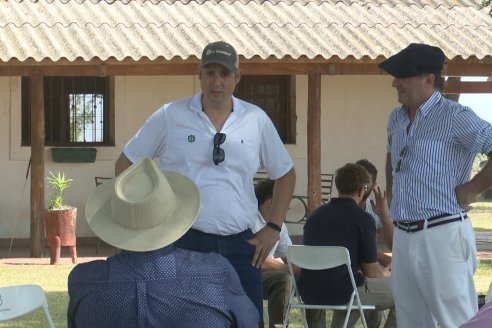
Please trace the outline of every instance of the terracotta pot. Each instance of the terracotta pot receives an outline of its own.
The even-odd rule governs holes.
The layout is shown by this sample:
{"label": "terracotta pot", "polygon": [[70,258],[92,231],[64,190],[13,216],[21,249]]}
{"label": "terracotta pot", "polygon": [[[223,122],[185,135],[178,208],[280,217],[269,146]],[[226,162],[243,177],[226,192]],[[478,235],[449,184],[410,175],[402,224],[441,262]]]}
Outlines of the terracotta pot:
{"label": "terracotta pot", "polygon": [[77,258],[75,245],[76,247],[76,219],[77,209],[73,207],[64,209],[56,210],[48,210],[45,212],[44,219],[46,235],[46,242],[50,249],[51,264],[55,264],[58,263],[60,256],[60,246],[69,246],[73,263],[76,263]]}

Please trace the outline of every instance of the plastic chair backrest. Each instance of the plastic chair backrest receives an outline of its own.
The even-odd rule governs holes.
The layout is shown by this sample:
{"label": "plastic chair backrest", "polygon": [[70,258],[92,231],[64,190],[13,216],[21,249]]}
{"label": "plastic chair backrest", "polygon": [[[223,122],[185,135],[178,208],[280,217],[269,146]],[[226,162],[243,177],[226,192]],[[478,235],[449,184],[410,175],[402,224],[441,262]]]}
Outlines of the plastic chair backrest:
{"label": "plastic chair backrest", "polygon": [[49,313],[47,299],[44,291],[39,285],[18,285],[14,286],[0,287],[0,321],[5,321],[15,319],[41,308],[46,316],[48,323],[51,328],[55,327],[51,317]]}
{"label": "plastic chair backrest", "polygon": [[[375,310],[375,305],[364,305],[361,303],[354,277],[352,272],[350,255],[347,248],[340,246],[317,246],[293,245],[288,247],[287,258],[288,265],[291,278],[292,290],[284,319],[283,328],[288,326],[290,308],[299,308],[303,310],[311,308],[320,309],[347,310],[343,327],[347,328],[350,312],[355,309],[358,309],[364,327],[367,328],[367,323],[364,316],[363,310]],[[294,265],[302,269],[315,270],[322,270],[345,266],[351,282],[352,288],[352,293],[349,302],[346,304],[340,305],[304,304],[300,298],[297,286],[293,267]],[[307,327],[307,322],[303,311],[302,315],[304,326]],[[296,297],[298,301],[295,301]]]}
{"label": "plastic chair backrest", "polygon": [[321,270],[333,268],[346,264],[350,267],[351,262],[348,250],[344,247],[330,246],[303,246],[301,247],[289,247],[288,250],[290,263],[291,263],[299,267],[311,270]]}

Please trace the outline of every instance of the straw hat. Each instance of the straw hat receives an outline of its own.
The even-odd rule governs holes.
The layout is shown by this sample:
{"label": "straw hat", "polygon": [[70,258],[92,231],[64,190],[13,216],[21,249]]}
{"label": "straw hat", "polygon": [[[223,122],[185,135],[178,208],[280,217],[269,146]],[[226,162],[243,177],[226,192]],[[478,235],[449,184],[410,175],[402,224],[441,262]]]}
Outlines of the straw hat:
{"label": "straw hat", "polygon": [[101,239],[107,243],[118,248],[133,251],[148,251],[158,249],[171,244],[187,232],[194,222],[198,213],[200,202],[199,192],[194,182],[185,176],[174,172],[162,172],[150,158],[144,158],[131,166],[118,177],[108,181],[96,188],[88,198],[85,210],[87,222],[95,234]]}

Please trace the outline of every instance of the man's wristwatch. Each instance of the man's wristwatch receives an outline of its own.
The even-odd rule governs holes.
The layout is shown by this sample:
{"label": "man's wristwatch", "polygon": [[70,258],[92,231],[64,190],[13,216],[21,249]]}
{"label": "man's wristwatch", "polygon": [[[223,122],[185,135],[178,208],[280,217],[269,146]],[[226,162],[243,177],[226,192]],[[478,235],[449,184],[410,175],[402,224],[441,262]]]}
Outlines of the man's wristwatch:
{"label": "man's wristwatch", "polygon": [[274,230],[275,230],[280,233],[281,231],[281,226],[278,225],[272,222],[267,222],[266,225],[268,227]]}

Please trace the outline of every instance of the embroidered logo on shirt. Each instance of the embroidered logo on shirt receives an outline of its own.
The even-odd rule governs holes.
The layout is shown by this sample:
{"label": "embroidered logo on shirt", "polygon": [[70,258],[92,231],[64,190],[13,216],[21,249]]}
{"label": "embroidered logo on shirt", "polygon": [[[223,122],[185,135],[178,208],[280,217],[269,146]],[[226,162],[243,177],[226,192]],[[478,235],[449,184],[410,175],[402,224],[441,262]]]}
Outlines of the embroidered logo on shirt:
{"label": "embroidered logo on shirt", "polygon": [[195,137],[194,135],[189,135],[188,138],[188,142],[190,142],[190,143],[194,142],[196,138]]}

